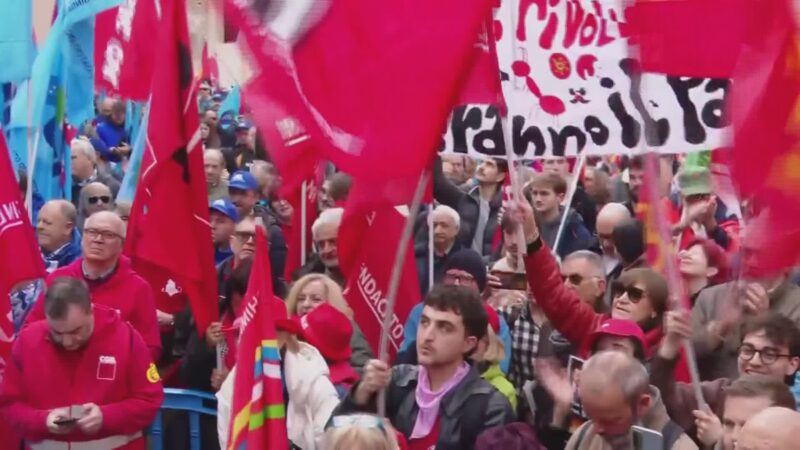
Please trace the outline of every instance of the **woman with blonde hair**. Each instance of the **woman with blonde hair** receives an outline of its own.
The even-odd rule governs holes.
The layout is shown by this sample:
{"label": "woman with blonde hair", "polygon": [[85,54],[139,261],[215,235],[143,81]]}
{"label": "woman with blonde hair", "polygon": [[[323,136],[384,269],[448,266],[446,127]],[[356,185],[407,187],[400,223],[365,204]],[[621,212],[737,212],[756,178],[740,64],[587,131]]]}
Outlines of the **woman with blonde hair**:
{"label": "woman with blonde hair", "polygon": [[327,303],[347,316],[353,327],[353,332],[350,342],[352,353],[350,361],[350,365],[360,374],[368,361],[374,357],[372,350],[363,335],[360,329],[353,320],[353,313],[346,300],[339,285],[331,278],[324,274],[313,273],[304,276],[294,282],[286,298],[286,307],[290,317],[297,316],[302,317],[321,305]]}
{"label": "woman with blonde hair", "polygon": [[484,304],[489,319],[489,323],[486,336],[481,339],[472,358],[481,374],[481,377],[490,383],[499,391],[506,396],[512,406],[512,410],[516,411],[517,405],[517,396],[515,387],[506,377],[500,368],[500,362],[505,358],[505,349],[502,341],[499,336],[500,325],[498,313],[488,304]]}
{"label": "woman with blonde hair", "polygon": [[367,414],[336,415],[332,418],[330,426],[326,432],[324,450],[396,450],[400,449],[394,430],[379,416]]}

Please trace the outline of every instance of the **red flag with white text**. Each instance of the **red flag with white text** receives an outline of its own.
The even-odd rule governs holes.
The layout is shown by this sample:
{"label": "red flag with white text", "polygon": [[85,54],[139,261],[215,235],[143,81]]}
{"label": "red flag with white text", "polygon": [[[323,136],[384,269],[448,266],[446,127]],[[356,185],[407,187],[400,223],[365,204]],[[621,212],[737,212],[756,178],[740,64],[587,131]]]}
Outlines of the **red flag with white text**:
{"label": "red flag with white text", "polygon": [[305,247],[306,255],[312,253],[312,237],[311,228],[318,215],[317,202],[319,190],[324,182],[324,163],[318,163],[314,170],[314,175],[306,180],[305,202],[306,218],[304,227],[302,217],[302,187],[298,188],[284,199],[291,205],[293,212],[287,240],[288,253],[286,258],[285,275],[285,280],[291,280],[291,274],[302,266],[302,257],[303,249],[302,242],[304,229],[306,242]]}
{"label": "red flag with white text", "polygon": [[[475,56],[474,45],[480,29],[491,9],[494,0],[441,0],[434,2],[376,2],[369,0],[332,0],[315,2],[309,9],[304,2],[287,2],[280,11],[270,9],[277,4],[264,1],[246,7],[233,0],[226,0],[226,17],[241,28],[263,78],[252,83],[248,94],[256,123],[272,153],[299,155],[295,148],[313,142],[323,156],[356,179],[379,181],[401,177],[416,177],[431,162],[449,115],[466,81]],[[297,21],[279,20],[291,16]]]}
{"label": "red flag with white text", "polygon": [[95,48],[94,53],[95,75],[95,86],[99,90],[128,99],[143,101],[149,97],[155,61],[158,53],[156,43],[161,13],[162,0],[127,0],[121,5],[98,14],[95,21]]}
{"label": "red flag with white text", "polygon": [[[337,243],[340,265],[346,280],[345,297],[353,311],[355,320],[375,353],[378,353],[391,273],[406,217],[394,207],[386,206],[370,212],[356,211],[348,203],[341,223]],[[405,259],[402,264],[402,271],[392,320],[388,330],[389,338],[388,352],[390,362],[394,358],[403,339],[403,330],[405,322],[412,308],[419,302],[420,296],[419,284],[413,249],[413,242],[409,241]]]}
{"label": "red flag with white text", "polygon": [[[195,97],[196,85],[193,81],[186,17],[185,2],[165,2],[158,43],[158,56],[152,88],[150,118],[148,122],[146,150],[141,163],[141,174],[131,212],[125,251],[133,258],[135,269],[148,279],[157,294],[183,292],[188,298],[199,333],[203,334],[211,322],[217,319],[217,287],[211,231],[208,219],[208,203]],[[160,288],[166,278],[166,285]]]}

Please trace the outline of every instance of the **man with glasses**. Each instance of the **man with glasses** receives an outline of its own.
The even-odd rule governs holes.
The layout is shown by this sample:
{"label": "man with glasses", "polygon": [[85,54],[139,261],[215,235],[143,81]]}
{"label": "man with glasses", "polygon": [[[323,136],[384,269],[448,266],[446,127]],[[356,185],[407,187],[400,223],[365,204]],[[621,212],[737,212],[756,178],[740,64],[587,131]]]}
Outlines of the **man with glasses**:
{"label": "man with glasses", "polygon": [[587,250],[579,250],[568,255],[564,260],[561,266],[561,276],[565,286],[578,294],[582,301],[592,306],[597,312],[601,312],[605,310],[603,299],[606,289],[606,283],[602,258],[597,254]]}
{"label": "man with glasses", "polygon": [[114,208],[113,201],[114,197],[109,187],[103,183],[97,182],[92,182],[83,187],[80,193],[78,205],[78,224],[79,230],[83,229],[85,220],[92,215],[101,211],[110,211]]}
{"label": "man with glasses", "polygon": [[[82,241],[83,256],[77,259],[71,264],[55,271],[45,280],[48,287],[58,277],[70,277],[84,280],[89,287],[93,303],[118,310],[122,320],[128,321],[141,334],[148,346],[153,360],[157,360],[161,350],[161,345],[153,291],[150,285],[133,270],[130,259],[122,255],[126,229],[124,222],[114,212],[102,211],[93,215],[86,220]],[[35,321],[44,319],[43,296],[41,294],[26,320],[27,327]]]}
{"label": "man with glasses", "polygon": [[227,287],[227,283],[232,274],[234,269],[239,266],[242,261],[246,259],[252,258],[255,253],[255,244],[256,222],[255,218],[248,216],[244,216],[239,219],[234,228],[233,233],[230,237],[230,248],[232,255],[217,265],[218,293],[221,299],[224,298]]}
{"label": "man with glasses", "polygon": [[[763,375],[790,385],[793,381],[794,376],[800,366],[800,331],[793,321],[779,314],[772,312],[767,312],[747,319],[742,328],[742,337],[736,352],[737,367],[739,375]],[[694,437],[697,432],[695,416],[703,417],[697,404],[691,384],[675,382],[673,372],[683,341],[692,337],[692,327],[688,315],[674,310],[666,315],[666,335],[652,363],[651,372],[651,383],[661,390],[670,415]],[[700,384],[704,398],[711,411],[718,417],[722,417],[727,393],[726,388],[733,382],[733,378],[720,378],[712,381],[705,381]]]}

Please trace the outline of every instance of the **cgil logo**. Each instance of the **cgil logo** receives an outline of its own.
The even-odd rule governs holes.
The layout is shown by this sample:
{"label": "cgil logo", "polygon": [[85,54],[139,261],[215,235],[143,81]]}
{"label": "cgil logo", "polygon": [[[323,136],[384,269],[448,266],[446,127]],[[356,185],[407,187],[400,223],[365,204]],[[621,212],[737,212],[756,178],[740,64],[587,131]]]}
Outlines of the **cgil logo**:
{"label": "cgil logo", "polygon": [[[382,323],[387,310],[387,301],[377,283],[372,275],[364,264],[362,264],[357,282],[358,288],[362,295],[380,323]],[[395,350],[399,349],[399,342],[403,337],[404,327],[398,318],[396,314],[393,314],[389,330],[390,341]]]}

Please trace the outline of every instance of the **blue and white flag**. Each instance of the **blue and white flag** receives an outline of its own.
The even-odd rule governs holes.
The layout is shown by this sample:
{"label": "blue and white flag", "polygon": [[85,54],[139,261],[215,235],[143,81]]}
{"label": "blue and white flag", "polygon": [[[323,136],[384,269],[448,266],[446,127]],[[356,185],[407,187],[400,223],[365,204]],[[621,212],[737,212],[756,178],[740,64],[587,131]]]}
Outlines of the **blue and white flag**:
{"label": "blue and white flag", "polygon": [[147,126],[149,115],[149,103],[141,122],[138,127],[138,132],[134,138],[127,170],[121,184],[116,200],[118,202],[122,201],[132,203],[135,195],[141,168],[141,164],[146,145],[147,133]]}

